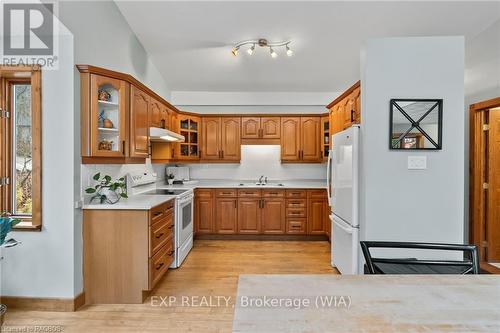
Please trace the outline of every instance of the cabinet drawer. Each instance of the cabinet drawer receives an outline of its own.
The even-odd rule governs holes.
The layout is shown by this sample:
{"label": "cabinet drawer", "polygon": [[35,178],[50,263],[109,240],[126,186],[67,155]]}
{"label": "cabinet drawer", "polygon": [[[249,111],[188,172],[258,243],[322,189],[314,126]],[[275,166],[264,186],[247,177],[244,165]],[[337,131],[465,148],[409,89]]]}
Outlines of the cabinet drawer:
{"label": "cabinet drawer", "polygon": [[270,190],[262,190],[262,196],[265,197],[284,197],[285,195],[285,191],[283,190],[274,190],[268,189]]}
{"label": "cabinet drawer", "polygon": [[326,190],[322,189],[316,189],[314,190],[308,190],[308,198],[316,198],[320,199],[325,198],[326,200],[327,193],[326,195]]}
{"label": "cabinet drawer", "polygon": [[238,196],[241,197],[248,197],[257,198],[261,196],[261,190],[255,189],[239,189],[238,192]]}
{"label": "cabinet drawer", "polygon": [[306,232],[306,219],[304,218],[300,218],[294,219],[296,218],[292,219],[287,219],[287,225],[286,230],[287,234],[305,234]]}
{"label": "cabinet drawer", "polygon": [[235,189],[217,189],[216,192],[216,196],[219,197],[236,197],[237,195],[237,190]]}
{"label": "cabinet drawer", "polygon": [[153,288],[163,276],[167,271],[174,258],[173,239],[172,237],[153,257],[149,259],[149,289]]}
{"label": "cabinet drawer", "polygon": [[305,190],[286,190],[286,197],[289,198],[306,198],[307,196],[307,191]]}
{"label": "cabinet drawer", "polygon": [[305,199],[287,199],[287,207],[290,208],[305,208],[307,204],[307,200]]}
{"label": "cabinet drawer", "polygon": [[194,193],[196,198],[212,198],[213,194],[213,190],[211,189],[196,189]]}
{"label": "cabinet drawer", "polygon": [[306,217],[306,208],[286,208],[286,216],[289,217]]}
{"label": "cabinet drawer", "polygon": [[163,219],[153,224],[150,228],[150,245],[149,256],[153,256],[155,254],[171,239],[173,239],[174,223],[173,218],[173,214],[169,214]]}
{"label": "cabinet drawer", "polygon": [[172,199],[172,200],[154,207],[150,209],[150,223],[148,224],[152,225],[161,220],[165,219],[169,214],[173,214],[174,206],[174,199]]}

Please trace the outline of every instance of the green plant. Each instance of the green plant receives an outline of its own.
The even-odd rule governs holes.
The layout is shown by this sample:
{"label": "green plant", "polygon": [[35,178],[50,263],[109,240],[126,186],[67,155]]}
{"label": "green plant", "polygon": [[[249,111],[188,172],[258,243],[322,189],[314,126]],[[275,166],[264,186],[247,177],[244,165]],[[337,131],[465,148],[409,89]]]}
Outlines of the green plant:
{"label": "green plant", "polygon": [[1,212],[0,215],[0,245],[2,245],[5,241],[7,234],[11,231],[14,226],[21,222],[21,220],[17,218],[13,218],[9,213],[5,212]]}
{"label": "green plant", "polygon": [[114,204],[118,202],[121,198],[128,198],[125,179],[126,178],[122,177],[114,181],[113,181],[110,175],[105,175],[101,177],[101,173],[98,173],[93,176],[93,179],[98,183],[93,187],[89,187],[84,191],[88,194],[95,194],[91,197],[90,202],[96,199],[99,199],[101,204],[105,202],[110,204]]}

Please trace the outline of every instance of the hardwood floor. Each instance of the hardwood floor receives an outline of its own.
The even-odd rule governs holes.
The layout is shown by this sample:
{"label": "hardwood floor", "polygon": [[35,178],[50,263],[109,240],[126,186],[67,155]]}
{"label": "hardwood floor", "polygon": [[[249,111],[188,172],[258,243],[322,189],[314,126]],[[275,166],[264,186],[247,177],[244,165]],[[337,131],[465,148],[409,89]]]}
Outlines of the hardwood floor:
{"label": "hardwood floor", "polygon": [[[170,271],[144,303],[139,305],[95,305],[87,306],[76,312],[56,312],[8,310],[4,326],[60,325],[64,332],[231,332],[234,308],[232,307],[237,290],[238,276],[242,274],[339,274],[336,270],[330,266],[330,243],[323,241],[266,241],[196,240],[192,251],[181,268]],[[220,298],[222,306],[182,306],[182,296],[192,305],[196,301],[198,305],[203,301],[202,296],[214,303],[218,296],[231,297],[229,306],[225,306],[224,299]],[[161,303],[169,297],[177,297],[171,306]],[[189,296],[200,296],[193,299]]]}

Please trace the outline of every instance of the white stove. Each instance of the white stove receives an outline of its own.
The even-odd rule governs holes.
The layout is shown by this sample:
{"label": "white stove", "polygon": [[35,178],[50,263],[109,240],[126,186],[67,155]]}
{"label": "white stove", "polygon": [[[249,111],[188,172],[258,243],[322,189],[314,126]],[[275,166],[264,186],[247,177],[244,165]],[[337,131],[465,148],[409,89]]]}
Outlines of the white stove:
{"label": "white stove", "polygon": [[175,225],[174,229],[175,249],[174,259],[170,267],[173,268],[179,268],[193,247],[193,224],[194,226],[193,209],[194,205],[193,203],[194,193],[192,189],[156,188],[156,181],[157,179],[156,174],[146,173],[129,173],[127,176],[127,186],[129,195],[171,195],[175,196],[175,209],[174,213]]}

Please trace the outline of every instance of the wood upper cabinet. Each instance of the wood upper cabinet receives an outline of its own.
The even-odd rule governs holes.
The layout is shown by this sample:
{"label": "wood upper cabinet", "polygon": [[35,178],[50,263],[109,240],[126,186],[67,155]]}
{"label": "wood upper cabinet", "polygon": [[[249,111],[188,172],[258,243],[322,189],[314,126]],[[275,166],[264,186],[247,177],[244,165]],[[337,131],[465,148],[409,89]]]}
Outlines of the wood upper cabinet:
{"label": "wood upper cabinet", "polygon": [[130,120],[130,157],[148,157],[149,149],[149,117],[150,97],[144,92],[134,86],[131,87]]}
{"label": "wood upper cabinet", "polygon": [[[124,81],[103,76],[93,74],[85,76],[87,84],[82,83],[82,156],[91,157],[126,157],[126,126],[127,104],[128,99],[127,95],[129,85]],[[88,84],[90,76],[90,86]],[[90,100],[90,109],[88,108]]]}
{"label": "wood upper cabinet", "polygon": [[284,234],[286,231],[286,217],[285,198],[263,198],[262,201],[262,222],[261,222],[263,234]]}
{"label": "wood upper cabinet", "polygon": [[214,200],[216,200],[216,233],[221,234],[235,234],[237,229],[238,207],[238,198],[231,198],[219,197]]}
{"label": "wood upper cabinet", "polygon": [[185,141],[180,143],[175,143],[176,149],[176,160],[197,160],[200,158],[199,149],[199,137],[201,126],[201,118],[196,116],[190,115],[181,114],[177,116],[178,120],[178,123],[180,134],[185,137]]}
{"label": "wood upper cabinet", "polygon": [[206,160],[233,161],[240,161],[241,149],[240,117],[202,117],[202,142],[201,159]]}
{"label": "wood upper cabinet", "polygon": [[214,191],[210,189],[199,189],[195,191],[195,205],[194,218],[195,226],[194,230],[195,234],[210,234],[214,233],[215,229],[214,216]]}
{"label": "wood upper cabinet", "polygon": [[217,160],[221,158],[220,152],[221,140],[221,118],[215,117],[203,117],[202,120],[202,141],[201,158],[204,160]]}
{"label": "wood upper cabinet", "polygon": [[321,149],[321,154],[323,161],[327,161],[329,153],[331,147],[330,126],[330,119],[329,115],[325,116],[322,116],[321,119]]}
{"label": "wood upper cabinet", "polygon": [[332,135],[342,131],[348,128],[354,124],[359,124],[361,119],[361,90],[360,83],[359,81],[352,86],[326,107],[330,110],[330,135]]}
{"label": "wood upper cabinet", "polygon": [[300,117],[281,117],[281,161],[296,161],[300,160],[301,141],[300,130]]}
{"label": "wood upper cabinet", "polygon": [[154,98],[150,97],[149,112],[149,126],[152,127],[161,127],[162,110],[164,107],[161,103],[154,99]]}
{"label": "wood upper cabinet", "polygon": [[241,138],[244,139],[256,139],[260,137],[261,129],[261,118],[259,117],[242,117],[241,119],[242,133]]}
{"label": "wood upper cabinet", "polygon": [[242,126],[242,132],[241,139],[279,139],[281,135],[280,127],[281,127],[280,117],[242,117],[241,120]]}
{"label": "wood upper cabinet", "polygon": [[320,143],[321,135],[321,127],[320,117],[301,117],[301,147],[302,151],[301,156],[301,160],[306,161],[321,161],[321,141]]}
{"label": "wood upper cabinet", "polygon": [[322,146],[321,143],[321,117],[312,116],[310,117],[281,117],[281,160],[287,162],[322,162],[321,153]]}
{"label": "wood upper cabinet", "polygon": [[241,152],[240,133],[240,119],[242,118],[236,117],[228,118],[224,116],[221,121],[221,150],[222,160],[231,161],[239,161]]}
{"label": "wood upper cabinet", "polygon": [[261,198],[238,198],[238,224],[237,230],[239,234],[259,234],[261,231]]}

